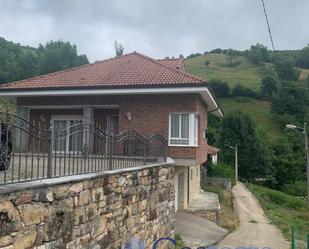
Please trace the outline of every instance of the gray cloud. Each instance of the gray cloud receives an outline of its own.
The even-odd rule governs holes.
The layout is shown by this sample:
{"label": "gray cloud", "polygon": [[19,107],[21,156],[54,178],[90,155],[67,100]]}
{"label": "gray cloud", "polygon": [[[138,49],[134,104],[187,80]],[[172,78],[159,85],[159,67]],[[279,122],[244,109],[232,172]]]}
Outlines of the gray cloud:
{"label": "gray cloud", "polygon": [[[113,42],[116,40],[122,42],[125,48],[125,52],[138,51],[157,58],[182,54],[186,55],[193,52],[201,52],[219,47],[226,48],[245,49],[254,43],[260,42],[270,47],[268,33],[260,0],[50,0],[0,0],[0,35],[10,40],[26,45],[36,46],[49,40],[64,39],[76,44],[80,53],[86,53],[91,61],[109,57],[114,55]],[[276,49],[294,49],[304,47],[309,41],[309,0],[265,0],[273,33]]]}

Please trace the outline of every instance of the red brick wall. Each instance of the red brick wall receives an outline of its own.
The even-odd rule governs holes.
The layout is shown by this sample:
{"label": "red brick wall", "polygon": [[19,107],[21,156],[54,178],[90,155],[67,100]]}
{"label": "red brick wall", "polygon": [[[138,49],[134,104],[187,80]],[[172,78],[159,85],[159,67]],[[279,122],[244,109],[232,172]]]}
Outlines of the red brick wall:
{"label": "red brick wall", "polygon": [[[174,158],[189,159],[196,159],[199,164],[207,161],[206,148],[206,142],[204,138],[204,132],[207,126],[207,108],[196,94],[182,94],[180,95],[142,95],[120,96],[93,96],[89,97],[85,96],[75,97],[46,97],[18,98],[17,105],[25,106],[54,105],[119,105],[119,127],[120,131],[126,129],[131,128],[144,135],[148,135],[154,133],[159,133],[168,138],[168,127],[169,114],[173,112],[195,112],[199,113],[199,128],[198,147],[169,147],[168,151],[168,155]],[[44,115],[48,121],[51,114],[74,114],[72,115],[80,114],[81,110],[75,110],[31,110],[32,115]],[[98,122],[106,121],[106,112],[102,110],[95,110],[95,121]],[[128,121],[127,116],[127,112],[131,112],[132,120]]]}

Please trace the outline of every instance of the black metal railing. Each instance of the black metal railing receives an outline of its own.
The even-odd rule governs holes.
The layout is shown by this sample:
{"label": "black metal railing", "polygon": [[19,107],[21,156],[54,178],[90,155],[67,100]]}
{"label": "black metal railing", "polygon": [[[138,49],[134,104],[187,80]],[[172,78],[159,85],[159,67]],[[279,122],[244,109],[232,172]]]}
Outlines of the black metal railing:
{"label": "black metal railing", "polygon": [[92,124],[79,121],[69,120],[54,122],[50,125],[42,118],[30,122],[14,114],[0,112],[0,132],[1,136],[0,145],[0,185],[19,182],[73,175],[127,168],[166,162],[167,147],[167,143],[164,137],[159,134],[153,134],[149,136],[143,136],[132,130],[126,130],[116,134],[112,131],[108,132],[102,128],[102,124]]}

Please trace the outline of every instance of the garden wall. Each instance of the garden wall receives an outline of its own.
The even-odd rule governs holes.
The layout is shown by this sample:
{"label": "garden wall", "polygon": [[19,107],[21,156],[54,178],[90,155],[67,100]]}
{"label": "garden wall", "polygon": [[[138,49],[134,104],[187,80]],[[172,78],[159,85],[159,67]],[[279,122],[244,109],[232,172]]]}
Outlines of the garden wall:
{"label": "garden wall", "polygon": [[146,248],[150,248],[157,238],[173,235],[174,211],[174,186],[173,182],[174,168],[169,165],[160,165],[155,167],[113,172],[46,180],[34,183],[22,183],[25,185],[10,185],[4,188],[0,186],[0,248],[36,248],[41,249],[48,248],[82,248],[105,249],[118,248],[121,244],[123,249],[125,244],[133,238],[144,240]]}

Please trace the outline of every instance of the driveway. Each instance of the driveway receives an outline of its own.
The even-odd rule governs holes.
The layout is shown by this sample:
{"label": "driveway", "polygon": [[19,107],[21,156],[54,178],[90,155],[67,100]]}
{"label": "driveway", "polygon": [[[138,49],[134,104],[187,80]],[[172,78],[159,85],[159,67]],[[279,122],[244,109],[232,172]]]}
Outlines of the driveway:
{"label": "driveway", "polygon": [[240,225],[238,229],[233,233],[229,235],[216,246],[217,248],[230,247],[228,248],[247,247],[256,247],[261,248],[268,247],[272,249],[289,249],[290,247],[289,243],[285,240],[282,234],[279,229],[275,226],[270,224],[270,222],[265,215],[263,210],[259,204],[257,200],[249,190],[243,185],[243,184],[239,183],[233,188],[233,192],[235,196],[236,205],[240,220]]}
{"label": "driveway", "polygon": [[220,227],[215,223],[184,211],[177,211],[175,218],[175,229],[176,233],[180,234],[184,241],[186,246],[188,246],[193,249],[197,248],[200,246],[207,246],[214,243],[219,240],[220,240],[227,234],[227,230]]}

